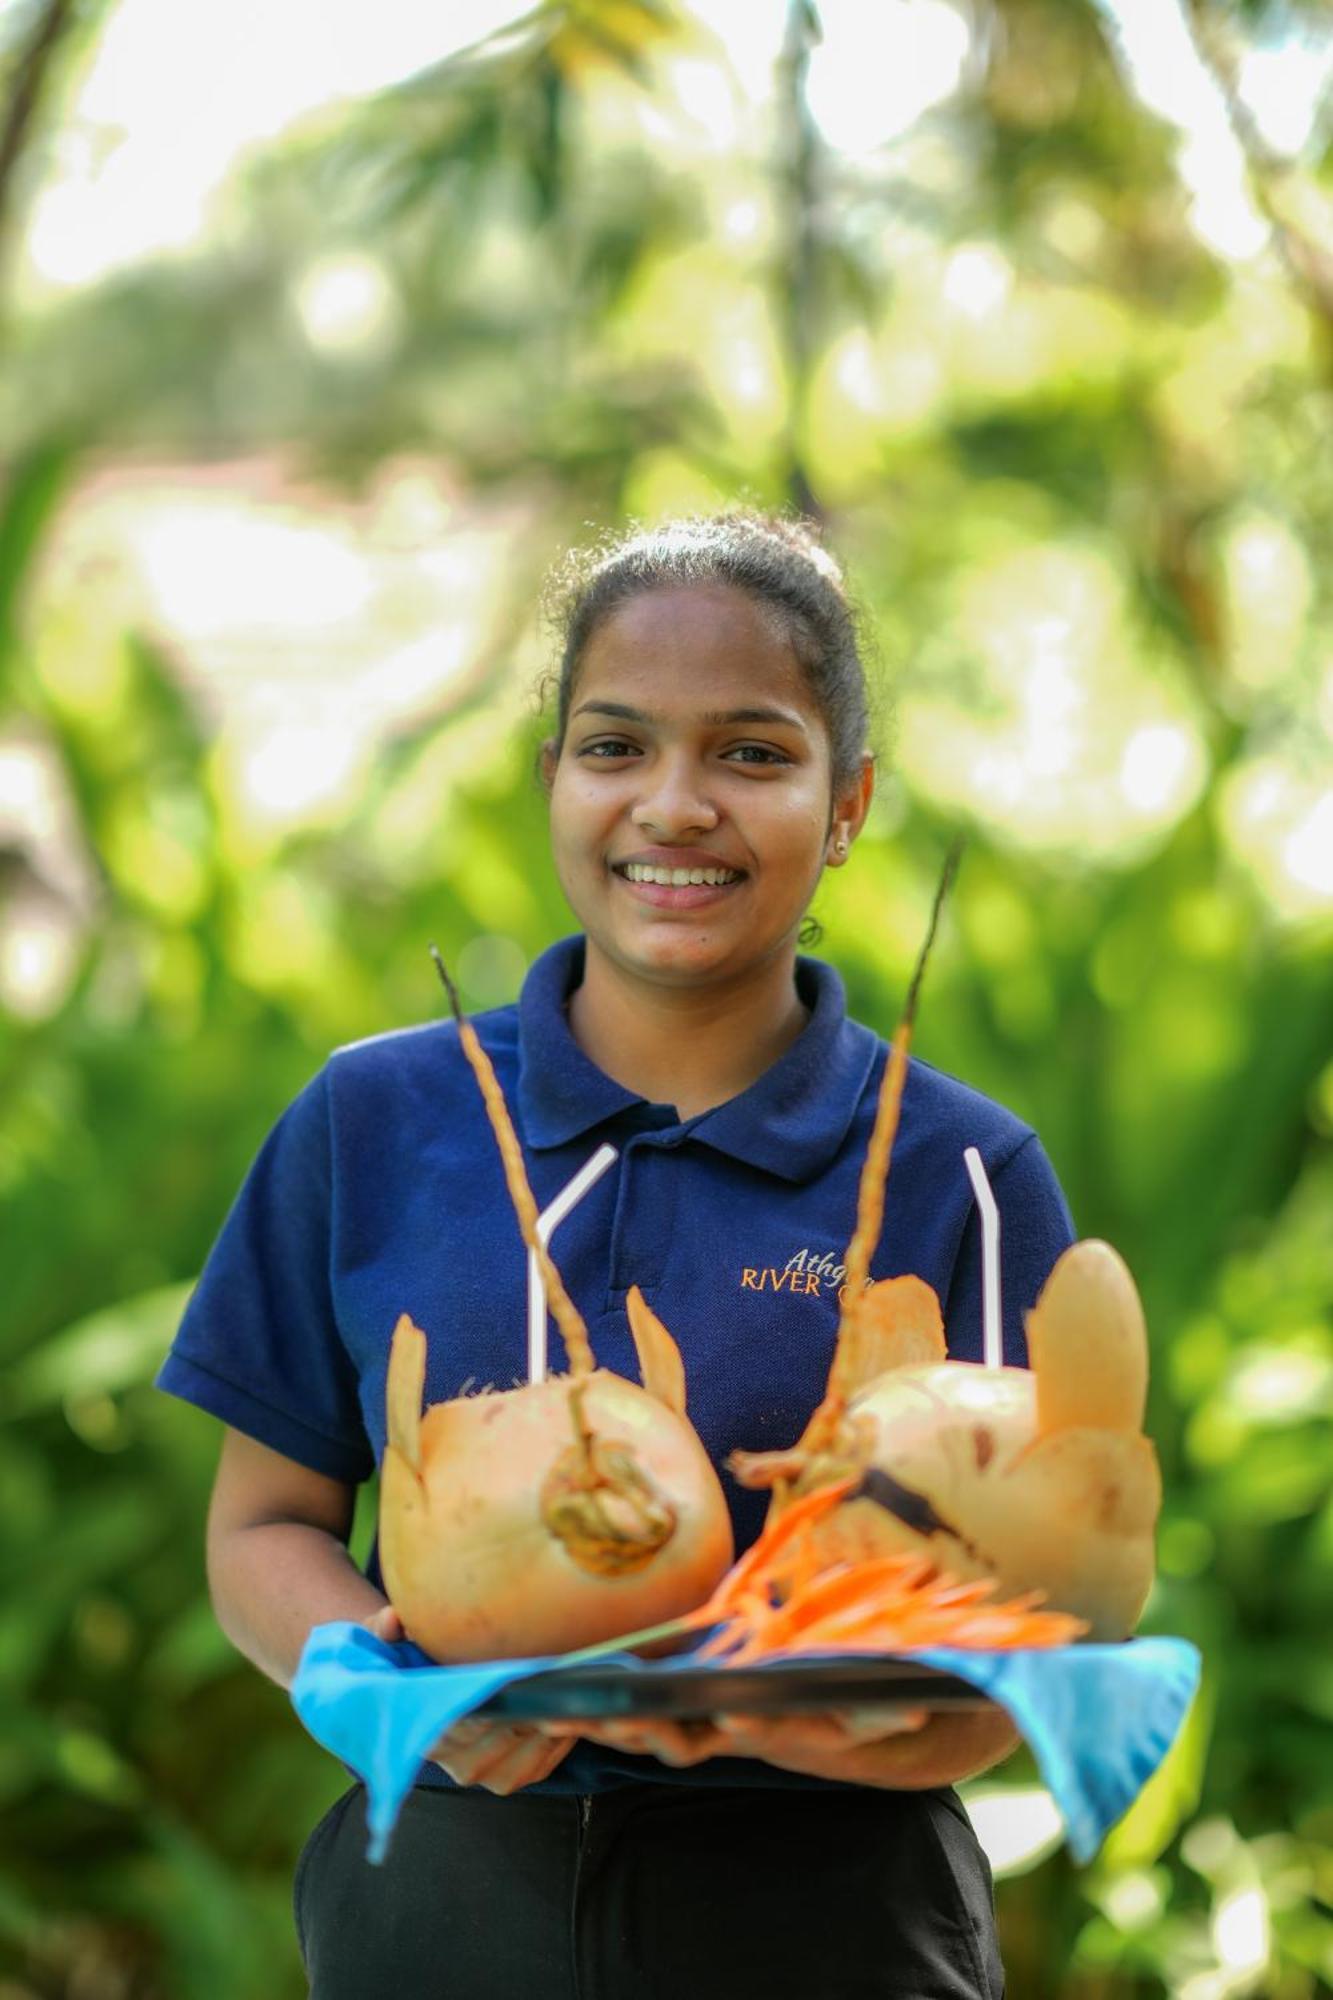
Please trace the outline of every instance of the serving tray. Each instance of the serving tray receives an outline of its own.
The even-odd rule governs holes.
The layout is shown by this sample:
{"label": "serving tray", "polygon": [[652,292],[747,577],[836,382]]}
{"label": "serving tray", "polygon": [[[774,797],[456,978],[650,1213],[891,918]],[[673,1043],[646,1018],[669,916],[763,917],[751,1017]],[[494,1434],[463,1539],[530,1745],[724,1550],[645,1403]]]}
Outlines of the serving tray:
{"label": "serving tray", "polygon": [[511,1720],[653,1716],[685,1719],[725,1713],[767,1716],[889,1703],[934,1709],[986,1708],[991,1704],[972,1683],[905,1659],[857,1659],[779,1662],[748,1668],[635,1665],[601,1662],[555,1669],[508,1684],[495,1693],[476,1713]]}

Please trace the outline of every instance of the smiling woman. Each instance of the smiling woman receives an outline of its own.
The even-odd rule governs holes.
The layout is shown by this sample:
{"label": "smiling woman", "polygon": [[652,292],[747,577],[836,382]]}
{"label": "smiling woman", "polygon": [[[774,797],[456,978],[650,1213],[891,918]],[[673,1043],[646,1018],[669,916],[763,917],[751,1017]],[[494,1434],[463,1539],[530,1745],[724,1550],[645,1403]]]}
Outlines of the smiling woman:
{"label": "smiling woman", "polygon": [[[683,522],[618,545],[580,582],[567,600],[555,737],[545,748],[553,852],[562,887],[587,936],[585,970],[570,1016],[581,1044],[612,1076],[655,1074],[684,1117],[738,1094],[784,1053],[808,1017],[791,977],[798,934],[824,866],[843,864],[865,817],[873,787],[864,676],[853,622],[832,562],[810,535],[793,524],[741,516]],[[693,1039],[698,1069],[684,1105],[675,1034],[707,1028]]]}
{"label": "smiling woman", "polygon": [[[604,1141],[619,1159],[561,1227],[561,1273],[607,1368],[633,1373],[629,1319],[639,1295],[677,1338],[690,1388],[689,1418],[716,1469],[733,1450],[789,1447],[822,1395],[838,1324],[840,1283],[888,1051],[876,1033],[849,1020],[835,970],[797,952],[803,921],[823,869],[847,861],[872,795],[866,691],[854,624],[835,564],[801,525],[736,514],[674,523],[598,552],[567,593],[554,731],[543,756],[555,866],[582,933],[552,946],[529,972],[517,1005],[481,1014],[473,1025],[508,1102],[535,1202],[546,1205]],[[381,1869],[366,1865],[364,1793],[354,1786],[309,1839],[297,1876],[297,1915],[314,2000],[447,1990],[457,2000],[746,1994],[999,1995],[1001,1984],[986,1863],[951,1785],[1008,1752],[1014,1733],[999,1711],[931,1716],[884,1710],[763,1722],[581,1726],[576,1735],[484,1721],[461,1726],[432,1747]],[[426,1402],[513,1377],[525,1317],[526,1263],[491,1131],[452,1021],[338,1049],[272,1134],[221,1233],[160,1380],[229,1425],[210,1514],[208,1573],[219,1618],[242,1652],[286,1684],[312,1625],[350,1617],[391,1642],[404,1634],[374,1554],[363,1577],[345,1553],[356,1486],[383,1456],[387,1349],[403,1310],[430,1332]],[[1005,1223],[1007,1360],[1023,1361],[1022,1320],[1073,1230],[1037,1137],[1002,1107],[915,1059],[908,1066],[884,1230],[869,1260],[872,1280],[914,1272],[940,1296],[953,1359],[981,1358],[980,1248],[963,1150],[978,1147]],[[732,1484],[726,1497],[737,1548],[754,1543],[765,1500]]]}

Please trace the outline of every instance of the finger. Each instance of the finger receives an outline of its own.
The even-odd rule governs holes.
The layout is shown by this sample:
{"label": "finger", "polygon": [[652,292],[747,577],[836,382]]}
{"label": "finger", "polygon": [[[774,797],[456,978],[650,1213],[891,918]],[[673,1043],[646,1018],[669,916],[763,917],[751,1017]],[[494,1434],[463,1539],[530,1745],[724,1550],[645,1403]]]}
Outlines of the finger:
{"label": "finger", "polygon": [[454,1722],[431,1754],[438,1754],[445,1748],[463,1750],[494,1740],[509,1739],[517,1726],[498,1723],[471,1716],[465,1716]]}
{"label": "finger", "polygon": [[639,1725],[637,1742],[625,1747],[632,1747],[673,1768],[687,1768],[704,1761],[716,1753],[719,1734],[707,1719],[686,1721],[645,1721]]}
{"label": "finger", "polygon": [[852,1749],[856,1744],[838,1720],[827,1714],[775,1719],[740,1716],[716,1718],[719,1737],[728,1754],[778,1761],[793,1756],[820,1756]]}
{"label": "finger", "polygon": [[774,1743],[774,1724],[764,1723],[753,1717],[730,1715],[721,1715],[714,1718],[715,1727],[726,1756],[763,1757]]}
{"label": "finger", "polygon": [[515,1745],[492,1764],[474,1782],[497,1796],[508,1796],[531,1784],[539,1782],[551,1773],[569,1752],[570,1743],[554,1744],[538,1738]]}
{"label": "finger", "polygon": [[635,1754],[661,1754],[662,1748],[679,1749],[679,1744],[668,1745],[662,1725],[644,1717],[588,1718],[579,1725],[579,1732],[586,1740],[611,1748]]}
{"label": "finger", "polygon": [[542,1725],[543,1733],[549,1733],[552,1737],[576,1736],[614,1748],[637,1748],[641,1724],[637,1721],[626,1718],[587,1718],[577,1721],[560,1721]]}
{"label": "finger", "polygon": [[706,1718],[682,1722],[663,1718],[639,1717],[602,1717],[576,1721],[554,1720],[538,1725],[542,1733],[555,1739],[575,1737],[634,1754],[651,1755],[674,1767],[687,1767],[717,1753],[717,1733]]}
{"label": "finger", "polygon": [[452,1732],[438,1748],[434,1760],[459,1785],[489,1785],[492,1779],[551,1758],[552,1766],[567,1747],[550,1744],[526,1731],[521,1735],[511,1729],[492,1727],[482,1737],[461,1743]]}
{"label": "finger", "polygon": [[546,1776],[568,1753],[570,1745],[552,1744],[537,1736],[530,1736],[524,1740],[513,1742],[503,1748],[478,1772],[475,1782],[498,1795],[506,1795]]}
{"label": "finger", "polygon": [[380,1639],[388,1643],[396,1643],[406,1635],[400,1615],[391,1604],[385,1604],[363,1622],[364,1628]]}
{"label": "finger", "polygon": [[870,1704],[859,1707],[769,1719],[734,1715],[715,1718],[719,1727],[736,1736],[781,1737],[794,1742],[807,1736],[813,1741],[824,1743],[838,1738],[861,1742],[919,1730],[930,1719],[928,1710],[897,1704]]}
{"label": "finger", "polygon": [[914,1733],[926,1726],[930,1715],[926,1709],[898,1704],[876,1704],[832,1712],[831,1719],[843,1729],[849,1740],[858,1743],[876,1741],[893,1735]]}
{"label": "finger", "polygon": [[519,1725],[507,1725],[470,1717],[459,1720],[439,1739],[430,1753],[431,1760],[437,1762],[461,1783],[472,1783],[475,1772],[487,1766],[517,1741],[537,1740],[529,1729]]}

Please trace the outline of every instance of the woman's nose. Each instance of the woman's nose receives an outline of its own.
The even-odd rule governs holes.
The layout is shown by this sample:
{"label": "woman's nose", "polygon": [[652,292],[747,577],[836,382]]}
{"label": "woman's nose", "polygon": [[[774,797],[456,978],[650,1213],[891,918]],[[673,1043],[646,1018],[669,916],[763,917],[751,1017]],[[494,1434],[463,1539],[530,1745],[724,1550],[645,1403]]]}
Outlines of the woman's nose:
{"label": "woman's nose", "polygon": [[685,833],[709,830],[718,824],[719,812],[709,799],[698,766],[693,760],[666,758],[658,762],[645,776],[646,782],[642,793],[631,810],[631,822],[640,830],[677,840]]}

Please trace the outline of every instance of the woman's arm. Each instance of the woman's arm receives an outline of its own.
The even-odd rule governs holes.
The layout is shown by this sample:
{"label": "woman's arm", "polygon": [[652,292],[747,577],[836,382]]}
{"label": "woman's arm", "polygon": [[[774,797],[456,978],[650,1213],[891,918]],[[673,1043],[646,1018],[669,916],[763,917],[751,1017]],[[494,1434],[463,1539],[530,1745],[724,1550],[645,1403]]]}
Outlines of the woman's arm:
{"label": "woman's arm", "polygon": [[[279,1685],[290,1687],[308,1633],[316,1624],[343,1619],[361,1623],[390,1644],[405,1637],[401,1621],[384,1596],[355,1566],[346,1548],[354,1511],[355,1487],[311,1470],[228,1427],[212,1495],[207,1530],[207,1571],[213,1605],[221,1627],[239,1651]],[[505,1795],[546,1777],[568,1754],[569,1743],[553,1743],[526,1727],[467,1721],[440,1739],[430,1754],[455,1781]]]}
{"label": "woman's arm", "polygon": [[386,1603],[385,1597],[358,1569],[346,1549],[354,1512],[354,1486],[306,1468],[228,1426],[214,1485],[207,1525],[207,1573],[214,1610],[224,1632],[241,1653],[281,1687],[290,1686],[308,1633],[315,1624],[338,1619],[365,1621]]}

